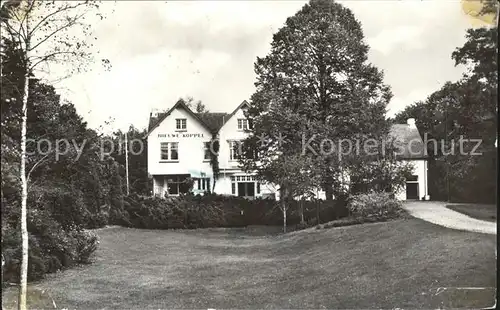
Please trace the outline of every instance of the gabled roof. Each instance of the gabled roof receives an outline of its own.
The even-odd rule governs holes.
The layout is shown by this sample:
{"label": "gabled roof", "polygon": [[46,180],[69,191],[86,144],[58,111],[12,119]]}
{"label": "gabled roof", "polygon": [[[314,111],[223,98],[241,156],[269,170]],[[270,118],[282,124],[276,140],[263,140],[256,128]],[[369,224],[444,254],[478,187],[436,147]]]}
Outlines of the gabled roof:
{"label": "gabled roof", "polygon": [[195,113],[210,129],[213,132],[218,132],[225,122],[225,120],[228,116],[230,114],[226,113],[201,112],[203,113]]}
{"label": "gabled roof", "polygon": [[426,147],[418,130],[416,127],[405,124],[393,124],[390,129],[389,135],[394,141],[395,145],[403,151],[401,155],[398,156],[402,159],[424,159],[428,157],[426,154]]}
{"label": "gabled roof", "polygon": [[245,100],[239,104],[237,108],[231,113],[208,112],[196,113],[191,110],[182,100],[179,100],[168,112],[159,113],[155,116],[151,115],[149,120],[148,131],[146,137],[167,117],[169,116],[174,109],[181,107],[187,111],[205,127],[212,133],[218,132],[237,111],[245,106],[249,106],[248,102]]}
{"label": "gabled roof", "polygon": [[155,126],[159,119],[164,119],[166,112],[162,112],[164,113],[159,113],[155,116],[154,116],[151,114],[150,116],[148,128],[148,132]]}
{"label": "gabled roof", "polygon": [[221,127],[231,118],[235,115],[237,111],[246,105],[247,106],[249,106],[249,103],[245,100],[243,100],[234,111],[227,116],[225,118],[224,122]]}
{"label": "gabled roof", "polygon": [[183,100],[179,100],[171,109],[164,113],[160,113],[155,117],[151,116],[150,119],[148,131],[146,135],[146,137],[157,127],[160,125],[163,120],[169,116],[172,112],[173,111],[178,108],[182,108],[186,110],[192,117],[199,121],[201,125],[205,127],[206,129],[212,133],[216,132],[217,130],[214,131],[211,126],[210,126],[202,120],[198,114],[204,114],[202,113],[195,113],[187,106]]}

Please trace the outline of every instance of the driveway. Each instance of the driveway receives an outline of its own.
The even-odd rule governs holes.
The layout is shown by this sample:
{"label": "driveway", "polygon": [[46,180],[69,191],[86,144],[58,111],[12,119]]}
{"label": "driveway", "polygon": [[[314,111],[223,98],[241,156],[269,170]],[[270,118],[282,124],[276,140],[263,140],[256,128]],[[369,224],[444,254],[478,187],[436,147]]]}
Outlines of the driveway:
{"label": "driveway", "polygon": [[409,211],[412,216],[442,226],[455,229],[496,235],[496,223],[478,220],[450,209],[446,208],[446,202],[422,201],[409,201],[404,203],[404,208]]}

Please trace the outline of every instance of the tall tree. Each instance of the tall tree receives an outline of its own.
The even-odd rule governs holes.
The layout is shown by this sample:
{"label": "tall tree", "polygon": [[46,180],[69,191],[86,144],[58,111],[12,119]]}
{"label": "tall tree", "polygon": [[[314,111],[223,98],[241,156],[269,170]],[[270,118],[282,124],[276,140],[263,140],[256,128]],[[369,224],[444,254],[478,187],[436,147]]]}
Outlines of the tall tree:
{"label": "tall tree", "polygon": [[[312,0],[293,16],[288,18],[285,25],[273,37],[270,54],[263,58],[257,58],[255,69],[257,76],[256,91],[251,98],[251,107],[248,112],[249,117],[256,119],[253,134],[256,138],[263,133],[268,134],[270,140],[279,141],[279,131],[295,144],[300,145],[304,136],[308,139],[317,134],[321,139],[310,142],[312,147],[318,149],[323,139],[327,138],[336,142],[341,139],[365,138],[385,135],[389,129],[385,119],[386,106],[392,96],[388,86],[384,85],[382,72],[367,62],[368,46],[365,44],[361,26],[349,9],[331,0]],[[332,199],[335,191],[339,191],[338,176],[343,174],[336,152],[315,157],[316,165],[322,168],[322,186],[325,190],[327,199]],[[287,113],[282,117],[303,118],[301,135],[291,134],[275,120],[265,117],[273,106],[287,107]],[[272,127],[278,130],[263,132],[268,126],[261,126],[265,122],[275,123]],[[272,142],[270,147],[259,149],[263,157],[266,152],[274,152]]]}
{"label": "tall tree", "polygon": [[190,96],[189,96],[185,98],[181,98],[178,100],[182,100],[189,108],[194,110],[194,112],[199,113],[207,113],[209,112],[205,105],[203,104],[201,100],[195,100],[194,97]]}
{"label": "tall tree", "polygon": [[[497,83],[498,76],[497,67],[497,58],[498,44],[496,27],[482,27],[484,28],[469,29],[466,34],[466,41],[463,46],[456,48],[452,54],[452,58],[457,66],[462,65],[466,66],[466,72],[461,80],[453,83],[448,82],[439,90],[430,95],[424,102],[415,103],[396,115],[396,120],[401,122],[411,117],[417,118],[417,127],[426,134],[428,139],[435,139],[437,143],[432,142],[427,145],[430,157],[429,166],[429,193],[436,199],[445,199],[490,202],[495,202],[496,177],[492,174],[486,172],[496,170],[496,152],[495,143],[497,136],[498,112],[497,103],[498,94]],[[460,154],[460,139],[461,135],[466,139],[477,139],[481,141],[480,145],[476,148],[474,143],[466,142],[463,149],[466,154]],[[471,154],[473,150],[483,155],[479,156]]]}
{"label": "tall tree", "polygon": [[2,39],[6,37],[17,45],[22,56],[21,63],[23,73],[21,98],[22,104],[21,115],[22,121],[21,132],[20,176],[22,189],[21,198],[21,216],[22,258],[18,309],[26,309],[27,272],[28,268],[28,235],[26,222],[28,189],[26,169],[26,142],[28,111],[28,104],[30,84],[33,73],[52,62],[64,61],[68,66],[70,73],[78,71],[86,66],[78,66],[91,55],[86,48],[88,45],[85,40],[71,38],[68,30],[79,28],[85,34],[89,33],[90,26],[84,23],[85,16],[94,9],[98,8],[97,3],[88,1],[80,2],[71,2],[24,0],[12,0],[2,4],[0,15],[2,26]]}
{"label": "tall tree", "polygon": [[[279,102],[270,106],[267,112],[253,119],[253,129],[250,136],[240,147],[240,163],[247,172],[256,172],[257,177],[260,181],[278,185],[280,196],[280,208],[283,214],[283,229],[286,233],[286,218],[288,207],[288,201],[305,194],[310,190],[318,187],[320,183],[318,179],[319,171],[316,167],[314,158],[309,154],[301,154],[301,144],[296,142],[304,131],[307,131],[307,120],[302,116],[292,113],[291,109]],[[283,135],[283,131],[287,133],[286,140]]]}
{"label": "tall tree", "polygon": [[147,129],[140,130],[131,125],[126,133],[119,131],[115,132],[111,138],[113,141],[113,152],[109,155],[114,158],[117,163],[125,170],[126,163],[125,152],[125,147],[123,137],[127,133],[129,140],[128,144],[129,154],[129,172],[130,192],[142,195],[150,195],[150,182],[148,182],[147,161],[147,140],[143,139],[147,132]]}

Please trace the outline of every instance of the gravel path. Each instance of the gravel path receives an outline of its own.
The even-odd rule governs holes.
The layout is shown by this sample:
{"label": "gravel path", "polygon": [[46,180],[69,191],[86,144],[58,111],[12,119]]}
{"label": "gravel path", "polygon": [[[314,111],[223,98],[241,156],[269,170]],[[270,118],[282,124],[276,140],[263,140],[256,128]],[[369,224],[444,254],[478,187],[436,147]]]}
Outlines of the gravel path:
{"label": "gravel path", "polygon": [[404,203],[404,208],[409,211],[412,216],[442,226],[455,229],[496,235],[496,223],[479,220],[470,217],[455,211],[448,209],[445,202],[423,201],[410,201]]}

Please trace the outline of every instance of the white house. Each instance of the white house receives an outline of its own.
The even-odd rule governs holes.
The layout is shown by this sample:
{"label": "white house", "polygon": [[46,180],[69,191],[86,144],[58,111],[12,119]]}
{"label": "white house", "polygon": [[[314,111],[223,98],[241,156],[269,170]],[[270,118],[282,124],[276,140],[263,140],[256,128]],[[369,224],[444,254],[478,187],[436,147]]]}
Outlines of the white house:
{"label": "white house", "polygon": [[407,124],[396,124],[392,125],[389,135],[395,139],[402,148],[403,152],[398,156],[400,160],[411,163],[413,166],[413,173],[411,177],[407,179],[406,183],[403,189],[396,194],[396,198],[403,200],[429,200],[430,198],[428,192],[428,161],[427,157],[426,146],[415,124],[415,119],[411,118],[407,120]]}
{"label": "white house", "polygon": [[[240,196],[249,198],[262,197],[278,197],[276,185],[259,183],[253,175],[246,173],[240,169],[237,158],[237,142],[245,139],[248,134],[244,131],[253,125],[243,114],[248,105],[245,100],[231,113],[195,113],[182,101],[178,101],[171,109],[164,113],[151,114],[147,137],[148,143],[148,171],[153,183],[153,194],[161,196],[167,195],[176,195],[187,192],[190,187],[188,180],[195,181],[191,192],[198,193],[213,191],[218,194]],[[411,160],[415,165],[415,175],[408,181],[405,191],[397,194],[399,199],[419,199],[427,194],[427,162],[424,156],[415,156],[413,151],[413,156],[404,156],[403,160]],[[421,138],[414,124],[396,125],[391,132],[402,139],[406,143],[408,139],[418,137],[423,146]],[[219,143],[218,161],[220,170],[219,178],[214,179],[210,159],[210,147],[212,139],[217,139]],[[318,198],[324,198],[324,192],[319,190],[317,194]]]}
{"label": "white house", "polygon": [[[182,192],[186,192],[190,184],[186,183],[189,178],[194,179],[193,193],[200,193],[212,191],[218,194],[248,197],[266,197],[274,194],[276,190],[273,186],[256,182],[254,175],[243,172],[238,166],[236,143],[247,137],[245,131],[251,124],[244,115],[244,110],[249,104],[244,100],[231,114],[223,113],[195,113],[180,100],[168,112],[151,115],[148,136],[148,172],[153,181],[153,194],[161,196],[167,195],[177,195]],[[212,138],[218,138],[220,146],[218,154],[220,177],[214,180],[210,159],[210,150]]]}

